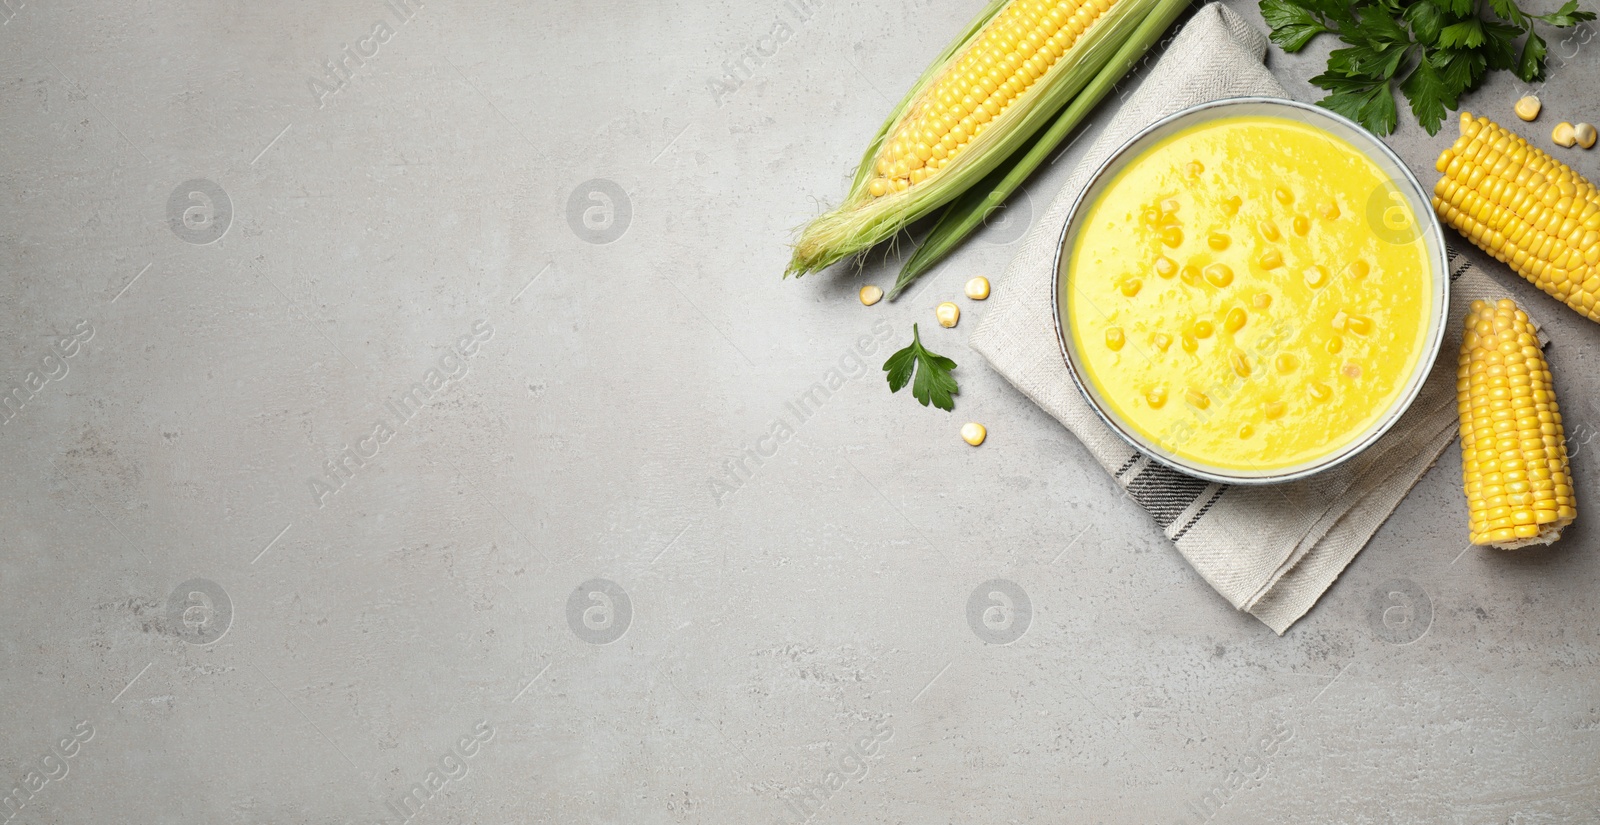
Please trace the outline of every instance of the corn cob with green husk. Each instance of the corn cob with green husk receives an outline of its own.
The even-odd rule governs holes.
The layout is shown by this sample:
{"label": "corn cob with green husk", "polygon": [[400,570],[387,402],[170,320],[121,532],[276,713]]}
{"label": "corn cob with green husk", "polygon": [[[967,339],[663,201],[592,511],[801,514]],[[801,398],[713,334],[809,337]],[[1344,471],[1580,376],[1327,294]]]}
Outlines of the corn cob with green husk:
{"label": "corn cob with green husk", "polygon": [[1047,126],[1035,133],[1013,157],[978,184],[969,188],[947,206],[914,254],[907,259],[887,296],[891,301],[905,288],[949,254],[1042,165],[1064,138],[1084,120],[1161,36],[1187,5],[1185,1],[1159,3],[1098,73]]}
{"label": "corn cob with green husk", "polygon": [[1002,164],[1110,64],[1141,23],[1158,16],[1169,22],[1187,2],[1183,0],[996,0],[978,16],[921,77],[881,127],[858,168],[844,204],[814,220],[802,231],[785,274],[804,275],[863,252],[960,195]]}

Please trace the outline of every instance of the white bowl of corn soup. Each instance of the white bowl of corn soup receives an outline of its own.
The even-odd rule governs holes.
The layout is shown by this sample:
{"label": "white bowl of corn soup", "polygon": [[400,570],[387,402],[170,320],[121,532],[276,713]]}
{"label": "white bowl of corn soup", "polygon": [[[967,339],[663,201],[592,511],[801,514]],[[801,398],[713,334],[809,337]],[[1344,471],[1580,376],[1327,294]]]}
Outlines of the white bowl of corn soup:
{"label": "white bowl of corn soup", "polygon": [[1449,283],[1445,243],[1426,191],[1384,143],[1352,121],[1315,106],[1272,98],[1237,98],[1197,105],[1152,124],[1118,149],[1096,173],[1074,204],[1061,238],[1056,269],[1056,328],[1073,380],[1100,417],[1135,448],[1184,473],[1222,483],[1263,484],[1299,479],[1339,464],[1378,440],[1413,402],[1438,354],[1447,320]]}

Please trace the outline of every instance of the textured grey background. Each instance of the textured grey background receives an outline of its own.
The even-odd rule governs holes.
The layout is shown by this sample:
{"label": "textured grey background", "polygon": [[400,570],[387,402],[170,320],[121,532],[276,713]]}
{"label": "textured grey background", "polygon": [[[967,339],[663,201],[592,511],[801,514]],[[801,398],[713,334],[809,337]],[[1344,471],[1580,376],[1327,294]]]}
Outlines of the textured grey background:
{"label": "textured grey background", "polygon": [[[938,330],[931,310],[974,274],[998,274],[1036,205],[1047,201],[1087,141],[1066,152],[1010,211],[900,302],[863,309],[853,295],[864,278],[886,285],[894,263],[782,282],[789,231],[842,194],[848,170],[887,108],[976,5],[942,0],[548,4],[520,9],[427,2],[403,23],[385,3],[122,3],[0,2],[0,383],[30,399],[0,430],[0,805],[24,803],[15,823],[398,822],[394,801],[410,790],[417,822],[1417,822],[1514,823],[1600,821],[1600,561],[1596,561],[1596,329],[1497,267],[1508,292],[1544,311],[1580,492],[1580,522],[1557,547],[1511,555],[1466,548],[1458,453],[1452,447],[1317,607],[1282,639],[1217,597],[1063,430],[986,369],[963,342],[985,306],[964,300],[962,327]],[[953,416],[888,393],[877,367],[916,322],[962,367]],[[1539,145],[1556,119],[1600,120],[1593,91],[1600,50],[1590,28],[1551,49],[1572,56],[1545,89]],[[1425,179],[1448,138],[1405,125],[1392,143]],[[1332,45],[1324,39],[1303,56],[1268,61],[1302,98]],[[1507,121],[1517,85],[1502,77],[1465,103]],[[843,385],[802,421],[788,404],[838,368]],[[391,403],[443,364],[427,404],[400,424]],[[388,24],[340,86],[323,66]],[[312,488],[347,447],[370,457],[346,461],[337,493]],[[967,419],[989,426],[989,443],[974,451],[956,437]],[[189,197],[194,179],[214,182],[232,207]],[[1583,174],[1600,179],[1599,154],[1568,153]],[[449,351],[477,329],[470,359]],[[723,75],[745,53],[741,84]]]}

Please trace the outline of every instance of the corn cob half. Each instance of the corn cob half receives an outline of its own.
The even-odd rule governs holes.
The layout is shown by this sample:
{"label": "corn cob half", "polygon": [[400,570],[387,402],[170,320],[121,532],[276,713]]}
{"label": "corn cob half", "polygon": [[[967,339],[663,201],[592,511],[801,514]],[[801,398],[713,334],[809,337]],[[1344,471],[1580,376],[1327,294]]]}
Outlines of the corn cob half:
{"label": "corn cob half", "polygon": [[1474,301],[1466,318],[1458,366],[1457,392],[1465,492],[1468,499],[1471,543],[1507,549],[1552,543],[1576,516],[1563,429],[1548,366],[1527,315],[1509,298],[1494,303]]}
{"label": "corn cob half", "polygon": [[1092,80],[1143,19],[1160,6],[1180,0],[994,0],[921,77],[881,127],[856,172],[849,192],[841,206],[815,219],[801,231],[785,274],[803,275],[869,249],[950,200],[994,170]]}
{"label": "corn cob half", "polygon": [[1499,260],[1509,264],[1517,273],[1591,320],[1600,321],[1600,191],[1576,172],[1492,121],[1462,112],[1459,139],[1439,156],[1435,169],[1443,174],[1434,189],[1433,206],[1440,218]]}

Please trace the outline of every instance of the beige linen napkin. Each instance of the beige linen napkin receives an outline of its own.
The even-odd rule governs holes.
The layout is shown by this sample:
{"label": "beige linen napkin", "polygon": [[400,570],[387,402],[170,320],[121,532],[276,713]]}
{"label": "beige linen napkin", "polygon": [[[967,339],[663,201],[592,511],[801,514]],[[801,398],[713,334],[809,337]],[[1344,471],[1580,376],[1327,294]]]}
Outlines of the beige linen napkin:
{"label": "beige linen napkin", "polygon": [[1456,435],[1455,366],[1459,324],[1473,298],[1496,298],[1505,294],[1481,270],[1452,251],[1450,324],[1441,353],[1418,399],[1393,429],[1370,448],[1338,468],[1299,482],[1261,487],[1216,485],[1177,473],[1136,452],[1098,419],[1073,385],[1053,327],[1053,274],[1057,241],[1072,202],[1101,163],[1139,129],[1167,115],[1204,101],[1237,96],[1289,96],[1263,65],[1267,38],[1233,11],[1213,3],[1196,13],[1109,124],[1024,241],[970,342],[994,368],[1075,434],[1132,498],[1155,519],[1188,562],[1236,608],[1246,610],[1280,634],[1305,615]]}

